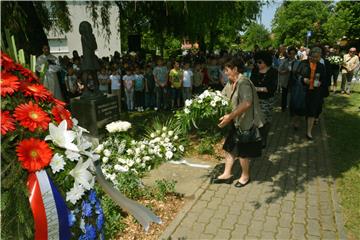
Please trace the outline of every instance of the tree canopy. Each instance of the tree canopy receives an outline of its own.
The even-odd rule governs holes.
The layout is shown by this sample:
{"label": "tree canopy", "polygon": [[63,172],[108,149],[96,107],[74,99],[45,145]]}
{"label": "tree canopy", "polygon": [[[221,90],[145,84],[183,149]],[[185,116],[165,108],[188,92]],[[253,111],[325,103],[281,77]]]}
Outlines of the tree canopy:
{"label": "tree canopy", "polygon": [[248,28],[242,37],[242,43],[241,45],[244,50],[251,50],[253,49],[255,45],[257,45],[261,48],[266,48],[272,45],[271,42],[270,36],[270,32],[264,27],[264,25],[256,23],[252,23]]}
{"label": "tree canopy", "polygon": [[321,1],[286,1],[277,9],[272,24],[273,28],[272,30],[275,35],[276,43],[279,44],[283,43],[287,45],[299,45],[306,42],[307,31],[312,31],[312,36],[309,40],[313,42],[320,41],[325,38],[325,33],[321,27],[327,20],[329,16],[329,11],[330,3]]}
{"label": "tree canopy", "polygon": [[272,30],[275,36],[276,44],[284,43],[287,45],[293,44],[298,45],[306,43],[306,36],[308,31],[312,31],[312,35],[309,39],[309,44],[314,43],[320,43],[335,44],[344,36],[354,40],[359,37],[360,27],[360,1],[341,1],[337,2],[327,1],[285,1],[277,10],[272,23]]}
{"label": "tree canopy", "polygon": [[[244,30],[246,26],[256,19],[263,3],[259,1],[244,2],[240,1],[223,2],[219,1],[118,1],[111,2],[106,1],[87,1],[87,7],[95,25],[99,26],[103,29],[106,36],[112,34],[109,27],[110,23],[109,8],[111,4],[117,4],[119,15],[119,30],[121,31],[122,41],[126,43],[127,35],[132,34],[136,34],[151,35],[158,46],[163,48],[166,42],[165,40],[170,37],[183,38],[200,41],[200,46],[206,46],[211,50],[215,47],[223,47],[234,41],[238,32]],[[53,1],[49,2],[39,1],[29,1],[25,4],[19,1],[15,2],[1,2],[2,14],[2,23],[4,28],[8,28],[14,34],[22,34],[26,38],[30,38],[28,42],[36,47],[37,51],[41,51],[41,45],[47,40],[42,29],[47,29],[54,28],[61,32],[66,32],[72,29],[68,8],[66,1]],[[41,40],[32,39],[28,29],[38,29],[37,36],[42,36]],[[26,50],[31,46],[20,46]],[[28,8],[32,9],[31,13],[26,12]],[[13,9],[19,9],[19,11],[13,11]]]}
{"label": "tree canopy", "polygon": [[66,2],[62,1],[52,1],[48,2],[42,1],[1,1],[1,26],[2,24],[1,32],[3,37],[6,30],[17,38],[17,43],[21,49],[25,49],[27,53],[37,55],[41,53],[42,45],[47,43],[47,38],[44,29],[49,30],[53,28],[57,29],[60,32],[66,32],[71,31],[72,27]]}

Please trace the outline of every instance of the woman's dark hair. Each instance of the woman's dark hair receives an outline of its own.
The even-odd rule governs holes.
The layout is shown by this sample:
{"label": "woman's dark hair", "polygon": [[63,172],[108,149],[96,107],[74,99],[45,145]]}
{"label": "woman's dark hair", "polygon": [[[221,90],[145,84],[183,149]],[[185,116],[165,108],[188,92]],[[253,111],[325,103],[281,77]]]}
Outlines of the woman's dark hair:
{"label": "woman's dark hair", "polygon": [[225,62],[224,67],[229,67],[227,68],[234,69],[232,68],[237,67],[237,69],[239,73],[243,73],[244,71],[244,63],[242,59],[240,58],[231,58],[229,59]]}
{"label": "woman's dark hair", "polygon": [[262,60],[267,66],[271,66],[272,64],[272,56],[270,52],[266,51],[258,51],[260,52],[256,52],[254,56],[255,61],[260,60]]}
{"label": "woman's dark hair", "polygon": [[290,46],[291,47],[288,47],[287,51],[288,55],[291,51],[295,51],[296,54],[297,50],[294,46]]}

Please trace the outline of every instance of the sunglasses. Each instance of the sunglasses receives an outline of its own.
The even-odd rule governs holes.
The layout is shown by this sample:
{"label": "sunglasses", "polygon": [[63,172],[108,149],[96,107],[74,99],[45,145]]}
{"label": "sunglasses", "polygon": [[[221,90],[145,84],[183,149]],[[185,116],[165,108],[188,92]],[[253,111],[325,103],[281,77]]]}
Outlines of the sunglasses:
{"label": "sunglasses", "polygon": [[261,61],[257,61],[257,64],[263,64],[265,62]]}

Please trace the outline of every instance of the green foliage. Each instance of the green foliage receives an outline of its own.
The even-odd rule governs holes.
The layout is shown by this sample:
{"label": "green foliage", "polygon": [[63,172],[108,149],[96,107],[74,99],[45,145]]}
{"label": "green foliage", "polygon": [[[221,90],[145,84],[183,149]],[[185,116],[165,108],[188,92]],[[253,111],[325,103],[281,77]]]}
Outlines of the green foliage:
{"label": "green foliage", "polygon": [[29,239],[33,238],[33,218],[28,198],[29,194],[26,185],[28,173],[22,169],[13,153],[15,147],[14,145],[6,144],[7,139],[2,138],[1,157],[1,219],[2,217],[1,226],[1,239]]}
{"label": "green foliage", "polygon": [[[1,1],[1,25],[3,29],[6,29],[15,36],[20,48],[24,49],[29,54],[41,55],[42,45],[48,42],[44,29],[48,30],[52,29],[60,33],[69,32],[72,28],[72,24],[70,20],[70,13],[69,13],[66,1]],[[2,34],[5,32],[2,30]]]}
{"label": "green foliage", "polygon": [[125,230],[126,226],[123,222],[123,218],[124,218],[122,214],[124,214],[121,210],[121,208],[113,202],[113,201],[110,197],[103,193],[101,199],[101,203],[104,213],[105,219],[106,217],[105,222],[104,229],[105,239],[111,239],[113,238],[121,232]]}
{"label": "green foliage", "polygon": [[360,113],[359,109],[360,97],[360,84],[355,84],[350,97],[342,95],[336,94],[330,96],[326,99],[325,118],[326,129],[329,136],[329,157],[332,162],[332,173],[337,183],[337,191],[339,192],[341,205],[344,216],[345,224],[348,234],[348,239],[357,239],[360,234],[360,213],[359,209],[360,197],[359,193],[360,191],[360,141],[357,140],[360,133]]}
{"label": "green foliage", "polygon": [[[205,43],[206,40],[211,50],[216,45],[221,46],[228,46],[234,41],[237,36],[237,32],[243,29],[248,23],[256,18],[262,4],[260,1],[245,2],[241,1],[228,2],[194,1],[139,1],[134,2],[118,1],[116,3],[119,9],[122,36],[126,37],[130,33],[149,33],[154,37],[155,43],[162,51],[167,47],[171,49],[176,46],[171,44],[167,45],[166,41],[174,37],[180,39],[187,37],[191,40],[197,40]],[[145,43],[149,43],[149,39],[147,36]]]}
{"label": "green foliage", "polygon": [[[172,180],[171,181],[163,179],[161,180],[156,180],[154,186],[144,186],[141,188],[138,187],[140,179],[133,175],[131,176],[125,176],[124,174],[123,181],[125,184],[120,190],[128,197],[135,200],[142,199],[156,199],[159,201],[164,201],[167,195],[171,194],[175,194],[175,186],[176,182]],[[105,239],[112,239],[126,229],[127,226],[124,222],[124,218],[128,215],[122,211],[120,207],[115,204],[110,197],[109,197],[99,189],[96,190],[101,196],[101,204],[106,218],[105,221]],[[149,205],[147,206],[150,210],[153,207]]]}
{"label": "green foliage", "polygon": [[200,143],[198,147],[198,153],[201,154],[214,154],[214,150],[213,146],[214,142],[213,143],[212,139],[206,138],[204,138],[200,140]]}
{"label": "green foliage", "polygon": [[277,10],[273,20],[273,32],[278,45],[279,44],[283,43],[287,45],[300,45],[306,42],[306,35],[307,31],[313,31],[313,36],[309,39],[309,43],[313,43],[324,40],[326,35],[321,26],[327,21],[329,14],[330,3],[322,1],[285,1]]}
{"label": "green foliage", "polygon": [[[358,1],[348,1],[342,0],[338,2],[337,3],[334,12],[335,16],[336,14],[341,19],[338,21],[348,21],[350,24],[348,30],[345,35],[350,39],[354,39],[359,38],[360,26],[360,2]],[[341,30],[341,26],[337,27],[337,31]],[[344,14],[347,13],[347,15]]]}
{"label": "green foliage", "polygon": [[117,179],[119,188],[119,190],[123,193],[128,197],[132,199],[138,199],[142,196],[144,195],[144,189],[140,187],[140,182],[139,175],[131,171],[123,173],[117,175]]}
{"label": "green foliage", "polygon": [[328,21],[323,26],[325,31],[326,31],[329,42],[333,43],[334,44],[335,43],[344,36],[346,36],[351,26],[351,19],[350,15],[351,11],[348,9],[341,9],[329,17]]}
{"label": "green foliage", "polygon": [[319,1],[285,1],[277,10],[273,21],[272,30],[275,35],[277,45],[283,43],[287,45],[303,45],[306,41],[306,35],[307,31],[312,31],[313,35],[309,40],[309,45],[317,42],[335,44],[341,37],[346,36],[351,39],[356,39],[360,30],[360,1],[340,1],[335,4],[333,2]]}
{"label": "green foliage", "polygon": [[253,49],[256,44],[260,46],[260,48],[265,48],[271,45],[270,34],[268,30],[264,27],[264,25],[256,23],[252,23],[248,28],[245,33],[243,37],[243,42],[242,46],[244,50],[249,50],[247,51],[253,50]]}
{"label": "green foliage", "polygon": [[176,181],[172,180],[171,181],[163,179],[161,180],[156,180],[154,185],[151,190],[151,196],[155,197],[156,199],[160,201],[164,201],[166,196],[167,195],[176,193],[175,192],[175,187]]}

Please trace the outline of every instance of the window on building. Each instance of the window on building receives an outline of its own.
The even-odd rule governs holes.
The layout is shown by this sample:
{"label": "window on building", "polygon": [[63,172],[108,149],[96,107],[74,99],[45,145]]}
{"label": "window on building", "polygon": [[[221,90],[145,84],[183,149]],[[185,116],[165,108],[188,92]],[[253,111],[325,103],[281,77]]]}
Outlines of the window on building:
{"label": "window on building", "polygon": [[49,39],[50,52],[56,54],[65,54],[69,53],[69,50],[67,40],[66,38],[51,38],[53,39]]}

